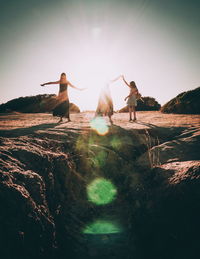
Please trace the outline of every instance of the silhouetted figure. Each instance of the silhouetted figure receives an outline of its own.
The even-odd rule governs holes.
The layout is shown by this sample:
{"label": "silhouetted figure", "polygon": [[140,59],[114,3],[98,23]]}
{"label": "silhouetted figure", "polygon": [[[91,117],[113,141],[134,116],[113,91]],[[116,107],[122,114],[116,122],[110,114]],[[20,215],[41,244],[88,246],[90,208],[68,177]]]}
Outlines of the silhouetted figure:
{"label": "silhouetted figure", "polygon": [[[128,84],[124,77],[123,75],[121,76],[126,85],[130,88],[130,92],[128,96],[125,98],[125,102],[127,99],[127,104],[129,108],[129,119],[130,123],[131,121],[135,121],[136,119],[136,113],[137,99],[140,99],[141,98],[141,94],[140,94],[134,81],[132,81],[129,83]],[[134,119],[132,119],[132,114],[133,112]]]}
{"label": "silhouetted figure", "polygon": [[120,76],[115,79],[110,81],[102,90],[100,94],[96,111],[95,116],[108,116],[109,118],[110,123],[112,124],[113,122],[111,118],[113,114],[113,103],[109,87],[110,83],[114,82],[120,78],[122,76]]}
{"label": "silhouetted figure", "polygon": [[53,84],[59,84],[60,86],[58,95],[56,98],[56,105],[54,109],[53,110],[53,116],[59,116],[60,118],[59,122],[62,122],[63,117],[65,117],[69,120],[67,121],[71,121],[70,118],[69,109],[69,105],[68,90],[67,92],[68,86],[69,86],[75,89],[80,90],[84,90],[84,89],[76,87],[73,85],[68,81],[65,73],[62,73],[60,77],[60,80],[52,82],[44,83],[40,85],[43,86]]}

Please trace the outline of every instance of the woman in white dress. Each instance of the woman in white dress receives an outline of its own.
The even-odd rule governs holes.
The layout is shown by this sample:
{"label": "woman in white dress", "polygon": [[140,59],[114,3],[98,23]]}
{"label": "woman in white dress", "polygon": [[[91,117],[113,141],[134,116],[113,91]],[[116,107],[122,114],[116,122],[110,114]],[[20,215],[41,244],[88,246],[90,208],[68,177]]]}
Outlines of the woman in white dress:
{"label": "woman in white dress", "polygon": [[[130,88],[130,92],[128,96],[125,98],[125,102],[127,99],[127,103],[129,110],[129,119],[130,123],[132,121],[136,121],[136,113],[137,99],[140,99],[141,97],[141,95],[140,95],[136,85],[134,81],[132,81],[129,83],[128,84],[124,77],[123,75],[122,78],[126,85]],[[132,117],[132,113],[133,115],[133,120]]]}

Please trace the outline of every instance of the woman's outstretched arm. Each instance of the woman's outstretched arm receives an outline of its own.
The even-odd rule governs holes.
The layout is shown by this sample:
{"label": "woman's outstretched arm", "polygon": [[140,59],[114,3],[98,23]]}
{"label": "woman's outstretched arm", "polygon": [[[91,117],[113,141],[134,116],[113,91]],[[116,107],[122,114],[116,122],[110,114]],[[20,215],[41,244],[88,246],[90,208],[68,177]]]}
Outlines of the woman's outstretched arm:
{"label": "woman's outstretched arm", "polygon": [[41,86],[43,86],[53,84],[59,84],[60,83],[60,79],[59,81],[51,82],[49,82],[41,84]]}
{"label": "woman's outstretched arm", "polygon": [[81,90],[80,91],[87,89],[85,88],[79,88],[75,86],[72,84],[70,83],[72,82],[67,81],[69,82],[67,82],[69,86],[77,90]]}
{"label": "woman's outstretched arm", "polygon": [[130,87],[130,86],[126,80],[125,79],[123,74],[122,76],[121,76],[125,84],[129,87]]}

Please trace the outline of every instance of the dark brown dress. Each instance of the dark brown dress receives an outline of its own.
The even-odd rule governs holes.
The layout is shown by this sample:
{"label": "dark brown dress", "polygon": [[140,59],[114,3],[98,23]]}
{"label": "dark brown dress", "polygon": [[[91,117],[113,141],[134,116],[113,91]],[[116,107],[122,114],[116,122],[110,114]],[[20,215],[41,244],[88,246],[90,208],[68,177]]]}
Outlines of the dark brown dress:
{"label": "dark brown dress", "polygon": [[56,106],[55,107],[53,110],[53,116],[57,116],[69,118],[69,101],[68,97],[67,92],[68,85],[66,84],[60,84],[59,94],[57,98]]}

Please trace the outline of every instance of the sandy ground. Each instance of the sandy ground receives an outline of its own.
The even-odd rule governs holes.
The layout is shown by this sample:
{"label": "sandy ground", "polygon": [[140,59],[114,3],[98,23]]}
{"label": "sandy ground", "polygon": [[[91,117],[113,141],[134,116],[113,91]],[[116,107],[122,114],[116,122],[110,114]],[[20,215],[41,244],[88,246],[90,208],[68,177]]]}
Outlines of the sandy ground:
{"label": "sandy ground", "polygon": [[[58,128],[57,129],[65,127],[72,130],[77,129],[82,130],[90,128],[90,122],[94,117],[94,113],[90,112],[84,112],[77,114],[71,114],[71,122],[65,122],[68,120],[64,120],[62,123],[58,124],[58,118],[54,117],[50,114],[41,113],[29,114],[16,113],[4,114],[0,114],[0,131],[9,130],[19,129],[23,130],[24,129],[31,128],[35,131],[42,129],[54,127],[54,129]],[[137,122],[128,122],[129,117],[128,113],[115,113],[113,116],[113,124],[126,129],[145,129],[161,127],[187,127],[200,127],[200,115],[169,114],[164,114],[158,111],[142,111],[137,113]],[[105,118],[109,126],[108,118]]]}

